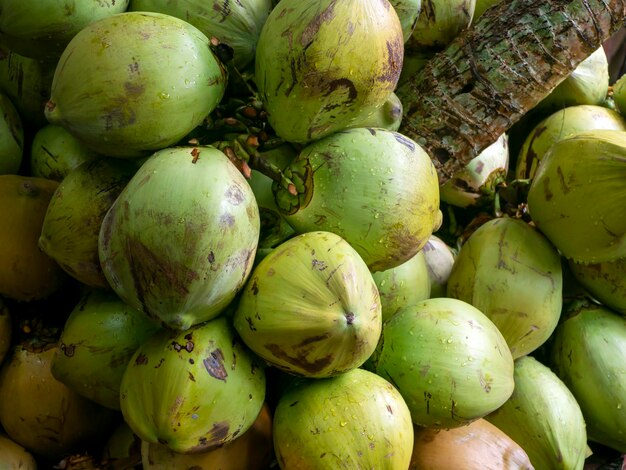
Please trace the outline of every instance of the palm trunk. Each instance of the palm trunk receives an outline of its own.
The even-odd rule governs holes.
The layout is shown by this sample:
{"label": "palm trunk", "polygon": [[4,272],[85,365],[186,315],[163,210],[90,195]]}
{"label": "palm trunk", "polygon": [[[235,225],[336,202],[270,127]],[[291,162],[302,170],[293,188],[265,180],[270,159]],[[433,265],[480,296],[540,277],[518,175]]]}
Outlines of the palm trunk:
{"label": "palm trunk", "polygon": [[577,65],[586,58],[623,25],[626,18],[626,0],[504,0],[481,15],[477,22],[454,39],[447,49],[437,55],[422,69],[396,90],[404,106],[404,115],[400,132],[418,142],[431,155],[442,184],[507,130],[574,70]]}

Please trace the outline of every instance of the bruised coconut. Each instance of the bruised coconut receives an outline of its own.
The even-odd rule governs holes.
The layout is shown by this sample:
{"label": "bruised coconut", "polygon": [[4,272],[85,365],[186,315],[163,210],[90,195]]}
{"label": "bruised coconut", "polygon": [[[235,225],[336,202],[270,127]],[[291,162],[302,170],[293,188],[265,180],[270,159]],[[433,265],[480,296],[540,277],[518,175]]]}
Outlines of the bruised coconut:
{"label": "bruised coconut", "polygon": [[144,441],[164,445],[175,452],[184,453],[204,452],[232,441],[250,428],[261,410],[265,399],[265,373],[261,363],[237,337],[229,319],[223,316],[179,333],[159,332],[142,344],[129,361],[121,382],[120,391],[121,410],[125,420],[133,431]]}
{"label": "bruised coconut", "polygon": [[373,272],[393,268],[409,260],[425,245],[433,231],[440,227],[439,186],[436,170],[428,154],[415,142],[399,133],[377,128],[356,128],[338,132],[308,145],[299,154],[284,170],[295,184],[297,195],[292,194],[277,184],[273,187],[278,207],[287,221],[299,233],[322,230],[336,233],[352,245]]}
{"label": "bruised coconut", "polygon": [[212,147],[177,147],[160,151],[151,156],[138,170],[106,214],[99,235],[99,256],[104,274],[113,290],[132,307],[142,311],[169,328],[182,330],[215,317],[227,306],[243,286],[252,268],[260,232],[259,210],[252,191],[244,177],[222,152]]}
{"label": "bruised coconut", "polygon": [[255,81],[259,89],[259,94],[267,110],[269,122],[278,135],[286,141],[303,143],[315,140],[352,125],[356,118],[362,120],[366,109],[373,113],[383,105],[396,86],[402,67],[404,47],[402,28],[397,13],[387,0],[281,0],[270,14],[262,29],[257,46],[255,65]]}
{"label": "bruised coconut", "polygon": [[381,305],[377,287],[366,265],[356,251],[342,238],[330,232],[312,232],[297,236],[283,243],[270,252],[256,267],[242,292],[233,320],[236,329],[247,346],[273,366],[292,374],[310,377],[326,377],[344,373],[363,364],[376,347],[381,332]]}

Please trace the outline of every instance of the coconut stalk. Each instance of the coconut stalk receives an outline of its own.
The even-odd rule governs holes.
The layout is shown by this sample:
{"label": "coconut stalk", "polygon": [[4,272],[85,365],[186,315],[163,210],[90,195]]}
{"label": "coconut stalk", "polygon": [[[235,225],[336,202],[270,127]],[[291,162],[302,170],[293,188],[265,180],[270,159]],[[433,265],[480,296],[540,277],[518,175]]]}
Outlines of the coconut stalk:
{"label": "coconut stalk", "polygon": [[445,50],[435,55],[426,65],[398,87],[396,93],[401,100],[405,111],[400,132],[419,143],[429,154],[436,167],[442,184],[495,140],[545,97],[585,59],[622,26],[626,17],[626,0],[513,0],[500,3],[487,11],[473,24],[454,39]]}

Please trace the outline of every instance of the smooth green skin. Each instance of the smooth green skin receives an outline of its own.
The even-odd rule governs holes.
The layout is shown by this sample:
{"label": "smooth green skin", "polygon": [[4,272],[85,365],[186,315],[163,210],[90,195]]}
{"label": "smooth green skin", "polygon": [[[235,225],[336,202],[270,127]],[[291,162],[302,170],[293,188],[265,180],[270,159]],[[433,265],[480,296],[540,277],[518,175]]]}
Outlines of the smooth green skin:
{"label": "smooth green skin", "polygon": [[19,112],[23,121],[37,129],[48,124],[44,114],[45,104],[49,98],[56,62],[46,62],[22,56],[12,51],[0,40],[0,88],[10,99]]}
{"label": "smooth green skin", "polygon": [[50,100],[46,106],[45,114],[50,123],[62,126],[96,152],[109,156],[124,157],[138,157],[169,146],[177,142],[196,127],[217,106],[224,94],[227,76],[225,70],[209,47],[209,39],[191,24],[172,16],[149,12],[126,12],[92,23],[77,34],[67,46],[58,62],[53,80]]}
{"label": "smooth green skin", "polygon": [[505,181],[508,170],[509,162],[508,135],[502,134],[498,139],[486,148],[474,158],[461,170],[456,173],[440,187],[440,196],[441,200],[451,205],[463,208],[493,203],[496,192],[497,185]]}
{"label": "smooth green skin", "polygon": [[412,420],[416,425],[444,429],[462,426],[484,416],[498,408],[511,396],[514,387],[513,374],[513,359],[505,340],[493,322],[476,308],[460,300],[448,298],[434,298],[405,307],[384,323],[380,342],[367,367],[392,383],[401,393],[411,411]]}
{"label": "smooth green skin", "polygon": [[380,299],[376,284],[365,263],[354,249],[339,236],[329,232],[311,232],[294,237],[275,248],[256,266],[241,295],[233,319],[236,330],[249,348],[272,365],[291,374],[309,377],[330,377],[361,366],[373,352],[379,339],[382,325]]}
{"label": "smooth green skin", "polygon": [[550,367],[567,386],[580,406],[585,420],[589,439],[625,453],[626,451],[626,430],[624,426],[626,415],[626,319],[604,307],[589,303],[568,309],[568,316],[556,329],[550,352]]}
{"label": "smooth green skin", "polygon": [[626,132],[614,130],[597,130],[578,134],[556,142],[542,160],[532,181],[528,195],[528,210],[535,224],[566,258],[585,263],[597,263],[626,257],[626,174]]}
{"label": "smooth green skin", "polygon": [[509,400],[485,418],[504,432],[524,449],[535,469],[583,469],[587,450],[587,437],[584,418],[577,401],[565,384],[547,367],[531,356],[516,358],[514,369],[515,388]]}
{"label": "smooth green skin", "polygon": [[74,169],[84,162],[96,159],[100,156],[84,144],[63,127],[56,125],[48,124],[38,129],[32,140],[30,156],[30,172],[34,176],[55,180],[60,182]]}
{"label": "smooth green skin", "polygon": [[110,291],[98,290],[90,290],[81,300],[71,312],[61,333],[59,344],[51,363],[51,371],[54,377],[79,394],[105,407],[120,410],[120,385],[122,376],[131,357],[141,344],[160,329],[158,325],[146,317],[143,313],[131,308]]}
{"label": "smooth green skin", "polygon": [[4,302],[0,299],[0,363],[1,365],[9,351],[11,346],[12,334],[12,323],[10,313]]}
{"label": "smooth green skin", "polygon": [[71,276],[87,286],[109,288],[109,284],[101,268],[98,249],[99,234],[102,222],[106,214],[137,169],[133,161],[99,158],[82,163],[71,171],[60,183],[50,201],[44,218],[38,243],[40,249],[54,260]]}
{"label": "smooth green skin", "polygon": [[404,41],[406,43],[410,37],[414,29],[421,10],[422,0],[388,0],[394,8],[399,18],[401,23]]}
{"label": "smooth green skin", "polygon": [[244,177],[222,152],[212,147],[176,147],[157,152],[145,161],[111,207],[103,221],[99,236],[99,256],[103,271],[113,290],[132,307],[143,311],[169,328],[182,330],[215,317],[227,306],[242,287],[251,271],[260,231],[259,211],[251,189]]}
{"label": "smooth green skin", "polygon": [[603,105],[609,90],[609,71],[608,60],[603,47],[601,46],[578,65],[570,75],[564,80],[547,96],[536,105],[536,110],[556,110],[571,106],[587,104],[588,105]]}
{"label": "smooth green skin", "polygon": [[404,263],[418,252],[441,223],[441,213],[439,209],[439,188],[436,170],[428,154],[416,143],[401,134],[383,129],[360,128],[341,131],[306,146],[284,171],[295,182],[299,195],[294,197],[284,189],[274,185],[278,205],[286,220],[299,233],[322,230],[338,234],[353,246],[373,272],[386,270]]}
{"label": "smooth green skin", "polygon": [[478,228],[461,247],[448,279],[446,295],[470,303],[493,321],[505,338],[515,359],[535,350],[547,340],[555,329],[561,314],[563,290],[563,279],[560,256],[558,252],[540,232],[521,220],[505,217],[490,220]]}
{"label": "smooth green skin", "polygon": [[626,74],[622,75],[624,76],[619,77],[613,85],[613,97],[614,103],[617,108],[622,115],[626,115]]}
{"label": "smooth green skin", "polygon": [[493,6],[499,3],[502,0],[476,0],[473,18],[473,22],[476,22],[479,17],[488,9]]}
{"label": "smooth green skin", "polygon": [[365,127],[383,128],[392,131],[398,131],[401,124],[403,113],[403,107],[401,101],[395,93],[391,93],[383,105],[376,110],[373,114],[367,108],[362,120],[357,119],[350,127],[352,128]]}
{"label": "smooth green skin", "polygon": [[392,470],[408,468],[413,447],[413,428],[409,411],[402,397],[392,385],[381,377],[362,369],[356,369],[333,378],[306,381],[289,390],[280,398],[274,414],[273,427],[274,446],[280,469],[334,470],[339,469],[385,469]]}
{"label": "smooth green skin", "polygon": [[17,174],[22,162],[24,151],[24,132],[20,115],[8,96],[1,92],[0,87],[0,174]]}
{"label": "smooth green skin", "polygon": [[231,441],[244,432],[252,425],[262,408],[265,397],[265,373],[262,365],[237,338],[227,318],[221,317],[176,334],[164,332],[158,333],[143,343],[130,360],[121,382],[120,397],[122,414],[131,429],[144,441],[166,445],[175,452],[185,453],[205,451]]}
{"label": "smooth green skin", "polygon": [[11,440],[11,439],[3,433],[0,436],[0,460],[3,470],[9,470],[13,469],[24,470],[37,470],[37,463],[33,456],[25,448]]}
{"label": "smooth green skin", "polygon": [[396,86],[402,66],[404,47],[401,24],[397,14],[387,1],[355,0],[282,0],[270,14],[262,29],[257,46],[255,65],[255,81],[259,89],[259,95],[267,110],[269,122],[277,134],[286,141],[302,143],[309,142],[350,126],[383,105]]}
{"label": "smooth green skin", "polygon": [[42,59],[57,60],[71,39],[86,26],[93,22],[125,11],[128,5],[128,0],[66,0],[62,2],[51,2],[35,0],[3,0],[0,6],[0,35],[14,51],[27,57]]}
{"label": "smooth green skin", "polygon": [[626,131],[626,119],[619,113],[603,106],[589,105],[577,105],[568,107],[555,112],[538,123],[527,136],[518,154],[515,173],[517,179],[532,179],[540,162],[553,144],[562,139],[580,133],[600,129],[617,130]]}
{"label": "smooth green skin", "polygon": [[420,301],[430,298],[431,283],[426,260],[423,249],[406,262],[394,268],[387,270],[373,273],[373,277],[375,281],[379,291],[382,308],[382,316],[383,322],[390,318],[399,310],[404,307]]}
{"label": "smooth green skin", "polygon": [[626,257],[611,261],[594,264],[588,264],[576,263],[570,260],[569,267],[576,280],[597,300],[607,307],[619,313],[626,314]]}
{"label": "smooth green skin", "polygon": [[447,282],[455,260],[456,254],[446,243],[435,235],[431,235],[428,241],[421,250],[424,254],[430,280],[430,298],[442,297],[446,297],[447,293]]}
{"label": "smooth green skin", "polygon": [[262,28],[272,8],[271,0],[252,0],[228,2],[215,2],[209,5],[205,0],[131,0],[127,11],[154,11],[174,16],[184,20],[196,27],[208,37],[215,37],[232,48],[234,53],[233,62],[240,70],[244,68],[254,60],[256,49],[256,44]]}
{"label": "smooth green skin", "polygon": [[409,54],[428,52],[433,52],[442,50],[465,29],[471,25],[477,0],[423,0],[421,10],[412,33],[405,46]]}

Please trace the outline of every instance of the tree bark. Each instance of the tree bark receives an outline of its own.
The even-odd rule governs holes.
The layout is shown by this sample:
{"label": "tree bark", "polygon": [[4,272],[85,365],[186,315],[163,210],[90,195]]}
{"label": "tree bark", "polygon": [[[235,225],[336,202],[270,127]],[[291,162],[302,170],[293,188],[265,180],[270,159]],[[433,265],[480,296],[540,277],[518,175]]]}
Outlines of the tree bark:
{"label": "tree bark", "polygon": [[446,49],[433,57],[424,67],[395,91],[404,106],[404,117],[399,131],[417,142],[428,152],[436,167],[442,184],[506,131],[574,70],[576,66],[598,48],[623,25],[626,18],[626,0],[504,0],[481,15],[477,21],[452,41]]}

